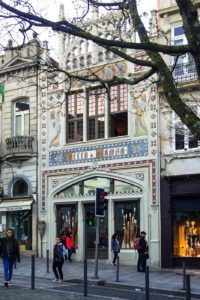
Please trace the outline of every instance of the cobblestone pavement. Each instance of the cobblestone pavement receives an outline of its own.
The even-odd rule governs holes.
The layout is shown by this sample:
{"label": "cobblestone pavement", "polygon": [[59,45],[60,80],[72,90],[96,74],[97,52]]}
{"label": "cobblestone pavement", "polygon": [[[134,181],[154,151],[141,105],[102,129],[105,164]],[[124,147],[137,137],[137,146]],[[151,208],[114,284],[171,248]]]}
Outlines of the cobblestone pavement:
{"label": "cobblestone pavement", "polygon": [[[94,263],[88,262],[88,280],[90,284],[103,284],[108,287],[119,287],[126,289],[144,288],[145,284],[145,277],[144,273],[137,273],[135,267],[131,266],[120,265],[119,276],[119,282],[116,282],[116,268],[108,264],[103,263],[99,260],[99,280],[94,279]],[[170,294],[177,295],[183,295],[182,284],[183,281],[180,269],[172,269],[168,270],[160,269],[150,269],[150,284],[151,292],[168,293],[170,298]],[[65,281],[69,283],[79,283],[83,281],[83,262],[75,261],[71,263],[65,261],[63,268]],[[26,286],[30,288],[31,284],[31,257],[22,256],[20,264],[17,264],[17,269],[14,269],[13,276],[13,280],[17,280],[17,278],[21,278],[22,282],[26,277]],[[38,288],[38,281],[40,284],[41,279],[45,279],[52,284],[52,280],[54,277],[51,268],[52,261],[50,262],[49,269],[49,274],[47,271],[46,259],[36,258],[35,273],[36,279],[36,288]],[[191,290],[194,295],[200,296],[200,270],[187,270],[187,272],[191,274]],[[0,282],[3,283],[3,267],[0,260]],[[29,300],[29,298],[16,298],[19,299],[25,299]],[[37,293],[35,290],[32,294]],[[2,296],[1,289],[0,294]],[[4,298],[7,300],[10,298]]]}

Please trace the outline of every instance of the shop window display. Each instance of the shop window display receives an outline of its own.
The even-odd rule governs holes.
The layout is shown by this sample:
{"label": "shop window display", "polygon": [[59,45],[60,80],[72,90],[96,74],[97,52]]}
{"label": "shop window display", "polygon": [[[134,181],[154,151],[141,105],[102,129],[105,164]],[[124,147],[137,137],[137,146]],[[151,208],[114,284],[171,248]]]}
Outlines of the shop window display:
{"label": "shop window display", "polygon": [[120,248],[125,249],[133,249],[134,247],[134,240],[140,232],[139,221],[139,202],[137,201],[127,201],[125,202],[119,202],[115,203],[115,232],[117,232],[119,236]]}
{"label": "shop window display", "polygon": [[174,215],[173,219],[174,241],[174,254],[175,256],[184,257],[200,257],[200,212],[187,212],[189,213],[184,212],[182,213],[178,212]]}
{"label": "shop window display", "polygon": [[59,206],[57,210],[57,223],[58,229],[57,227],[58,233],[59,234],[61,234],[67,227],[68,232],[71,232],[72,234],[73,241],[75,249],[76,248],[78,248],[78,217],[77,206],[75,205],[70,205],[66,206]]}

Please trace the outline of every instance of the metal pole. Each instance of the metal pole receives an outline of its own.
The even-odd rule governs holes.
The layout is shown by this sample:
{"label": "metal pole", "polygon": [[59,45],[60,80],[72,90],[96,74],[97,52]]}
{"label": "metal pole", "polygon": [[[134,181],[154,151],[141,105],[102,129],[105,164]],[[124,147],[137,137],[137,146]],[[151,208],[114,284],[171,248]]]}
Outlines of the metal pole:
{"label": "metal pole", "polygon": [[184,261],[183,263],[183,290],[187,289],[186,288],[185,286],[186,276],[186,265]]}
{"label": "metal pole", "polygon": [[116,275],[116,282],[119,282],[119,255],[117,258],[117,262]]}
{"label": "metal pole", "polygon": [[17,266],[17,263],[16,258],[14,264],[14,269],[17,269],[16,264]]}
{"label": "metal pole", "polygon": [[49,273],[49,250],[47,250],[47,273]]}
{"label": "metal pole", "polygon": [[190,275],[186,275],[186,300],[191,300],[191,295],[190,280]]}
{"label": "metal pole", "polygon": [[31,266],[31,289],[34,289],[35,287],[35,255],[32,255]]}
{"label": "metal pole", "polygon": [[84,296],[87,296],[87,259],[84,259]]}
{"label": "metal pole", "polygon": [[145,293],[146,295],[145,300],[149,300],[149,266],[146,266],[145,271]]}
{"label": "metal pole", "polygon": [[42,257],[42,234],[41,236],[41,259]]}
{"label": "metal pole", "polygon": [[96,279],[100,278],[98,276],[98,256],[99,240],[99,231],[100,217],[97,216],[96,219],[96,237],[95,252],[95,279]]}

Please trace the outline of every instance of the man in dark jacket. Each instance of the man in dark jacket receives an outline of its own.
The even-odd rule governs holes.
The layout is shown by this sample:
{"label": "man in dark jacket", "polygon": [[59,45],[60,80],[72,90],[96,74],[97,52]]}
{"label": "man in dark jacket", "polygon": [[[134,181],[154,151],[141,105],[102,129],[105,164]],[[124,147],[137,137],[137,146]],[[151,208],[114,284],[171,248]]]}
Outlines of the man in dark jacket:
{"label": "man in dark jacket", "polygon": [[146,262],[147,257],[148,259],[148,245],[146,239],[145,241],[146,233],[147,232],[142,231],[140,237],[140,248],[138,250],[138,254],[137,271],[140,272],[145,272]]}
{"label": "man in dark jacket", "polygon": [[14,233],[12,229],[10,228],[8,229],[7,230],[6,237],[0,239],[0,255],[2,258],[2,259],[4,270],[5,286],[8,287],[9,283],[10,285],[12,275],[13,267],[13,266],[16,259],[19,263],[20,261],[19,245],[14,235]]}

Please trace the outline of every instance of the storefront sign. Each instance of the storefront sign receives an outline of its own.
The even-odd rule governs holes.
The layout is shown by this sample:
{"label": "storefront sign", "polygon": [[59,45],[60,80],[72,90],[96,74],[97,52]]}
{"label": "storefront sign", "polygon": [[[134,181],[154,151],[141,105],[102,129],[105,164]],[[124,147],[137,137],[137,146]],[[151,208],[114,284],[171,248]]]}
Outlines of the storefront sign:
{"label": "storefront sign", "polygon": [[14,211],[29,210],[30,208],[30,206],[13,206],[11,207],[0,207],[0,211]]}
{"label": "storefront sign", "polygon": [[[29,210],[31,209],[31,205],[33,201],[33,199],[24,200],[20,199],[18,200],[3,200],[1,204],[0,202],[0,211],[4,212],[13,211],[18,211]],[[6,220],[5,221],[6,223]],[[3,221],[2,222],[3,224]]]}
{"label": "storefront sign", "polygon": [[100,145],[91,147],[87,147],[75,148],[70,150],[52,151],[49,154],[49,165],[52,166],[62,165],[86,162],[95,161],[101,161],[115,159],[131,157],[135,157],[146,156],[148,155],[148,140],[143,139],[135,141]]}

